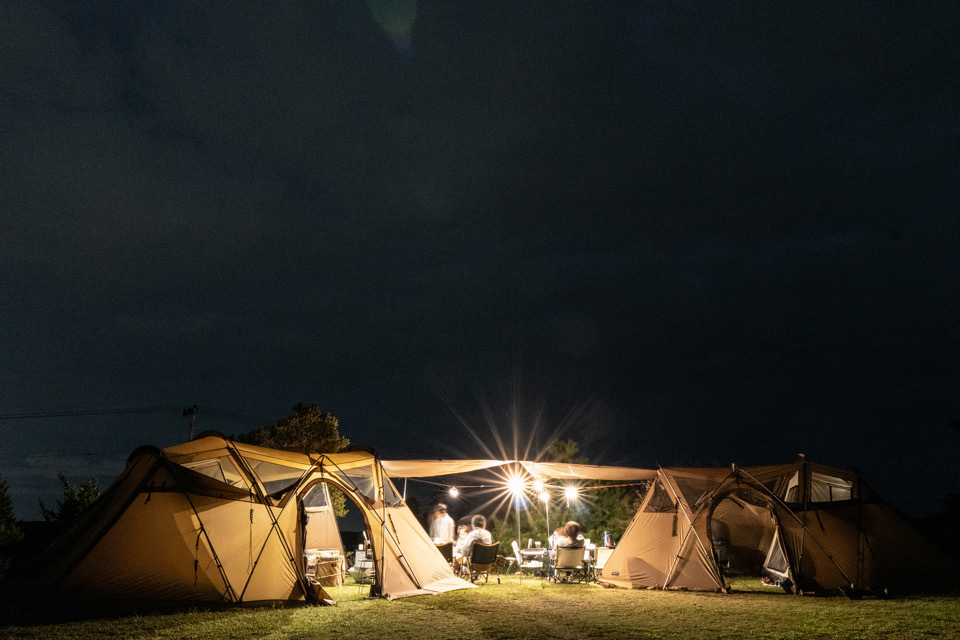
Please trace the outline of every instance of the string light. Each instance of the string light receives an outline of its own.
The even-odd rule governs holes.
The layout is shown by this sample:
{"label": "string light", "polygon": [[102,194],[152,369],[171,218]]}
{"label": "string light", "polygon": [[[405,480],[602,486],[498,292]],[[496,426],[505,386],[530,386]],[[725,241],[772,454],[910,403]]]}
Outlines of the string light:
{"label": "string light", "polygon": [[578,497],[578,488],[574,486],[566,486],[564,493],[566,498],[568,502],[572,500],[576,500]]}
{"label": "string light", "polygon": [[459,492],[458,488],[452,486],[449,490],[449,494],[451,498],[456,498],[459,496]]}

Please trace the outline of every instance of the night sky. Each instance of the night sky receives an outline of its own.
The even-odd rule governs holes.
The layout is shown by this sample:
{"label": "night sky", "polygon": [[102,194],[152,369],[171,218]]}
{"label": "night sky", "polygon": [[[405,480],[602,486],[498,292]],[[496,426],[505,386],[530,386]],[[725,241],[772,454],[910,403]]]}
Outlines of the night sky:
{"label": "night sky", "polygon": [[578,440],[592,463],[649,467],[777,464],[803,452],[812,461],[859,469],[878,491],[911,516],[932,513],[947,492],[960,492],[960,436],[949,427],[960,415],[960,8],[957,2],[468,2],[385,0],[298,3],[116,1],[5,3],[0,6],[0,475],[10,486],[18,516],[32,518],[59,496],[58,470],[77,483],[95,474],[105,488],[138,445],[170,446],[188,437],[182,407],[198,404],[197,427],[235,435],[287,416],[295,403],[318,404],[339,418],[343,435],[388,457],[473,457],[534,455],[555,435]]}

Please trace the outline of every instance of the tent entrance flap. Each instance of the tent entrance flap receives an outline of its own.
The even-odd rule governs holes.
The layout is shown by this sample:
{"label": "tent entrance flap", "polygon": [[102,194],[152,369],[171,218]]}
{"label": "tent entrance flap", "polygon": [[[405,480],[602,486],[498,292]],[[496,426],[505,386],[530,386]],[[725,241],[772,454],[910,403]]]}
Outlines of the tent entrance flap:
{"label": "tent entrance flap", "polygon": [[760,576],[763,570],[764,563],[776,538],[776,521],[766,500],[756,492],[745,489],[739,489],[725,496],[716,503],[710,516],[709,525],[710,538],[716,560],[722,571],[728,575],[742,574]]}
{"label": "tent entrance flap", "polygon": [[763,571],[767,576],[780,582],[788,581],[789,577],[789,573],[790,569],[788,560],[780,538],[779,528],[775,532],[774,539],[767,552],[763,565]]}

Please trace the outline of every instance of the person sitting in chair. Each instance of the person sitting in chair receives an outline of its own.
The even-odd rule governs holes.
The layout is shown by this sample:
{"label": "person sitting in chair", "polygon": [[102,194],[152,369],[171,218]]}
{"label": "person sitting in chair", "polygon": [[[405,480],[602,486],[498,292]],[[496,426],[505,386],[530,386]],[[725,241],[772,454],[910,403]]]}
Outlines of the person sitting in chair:
{"label": "person sitting in chair", "polygon": [[[585,546],[585,540],[581,533],[581,528],[578,522],[572,521],[568,521],[565,526],[557,530],[556,549],[583,549]],[[562,578],[563,582],[571,579],[571,571],[565,571],[565,575]],[[557,552],[553,552],[555,558]]]}
{"label": "person sitting in chair", "polygon": [[462,556],[462,545],[470,529],[470,525],[459,524],[457,527],[457,533],[455,541],[454,539],[453,556],[454,556],[453,565],[455,569],[459,567]]}
{"label": "person sitting in chair", "polygon": [[578,522],[570,521],[563,527],[561,535],[557,538],[556,545],[559,548],[584,548],[585,544],[585,540],[581,533],[581,528]]}
{"label": "person sitting in chair", "polygon": [[464,558],[468,563],[473,550],[474,543],[478,541],[483,544],[490,544],[493,542],[491,533],[485,529],[486,521],[485,517],[481,515],[474,515],[471,521],[472,529],[458,544],[461,557],[459,564],[455,562],[455,572],[459,574]]}

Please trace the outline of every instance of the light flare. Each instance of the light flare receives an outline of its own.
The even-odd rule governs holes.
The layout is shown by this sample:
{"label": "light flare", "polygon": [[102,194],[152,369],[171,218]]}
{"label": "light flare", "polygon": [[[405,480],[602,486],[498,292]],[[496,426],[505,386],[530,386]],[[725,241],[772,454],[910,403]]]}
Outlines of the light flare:
{"label": "light flare", "polygon": [[525,477],[519,474],[512,474],[508,476],[507,483],[507,487],[514,497],[522,496],[525,492],[526,488],[526,481]]}

